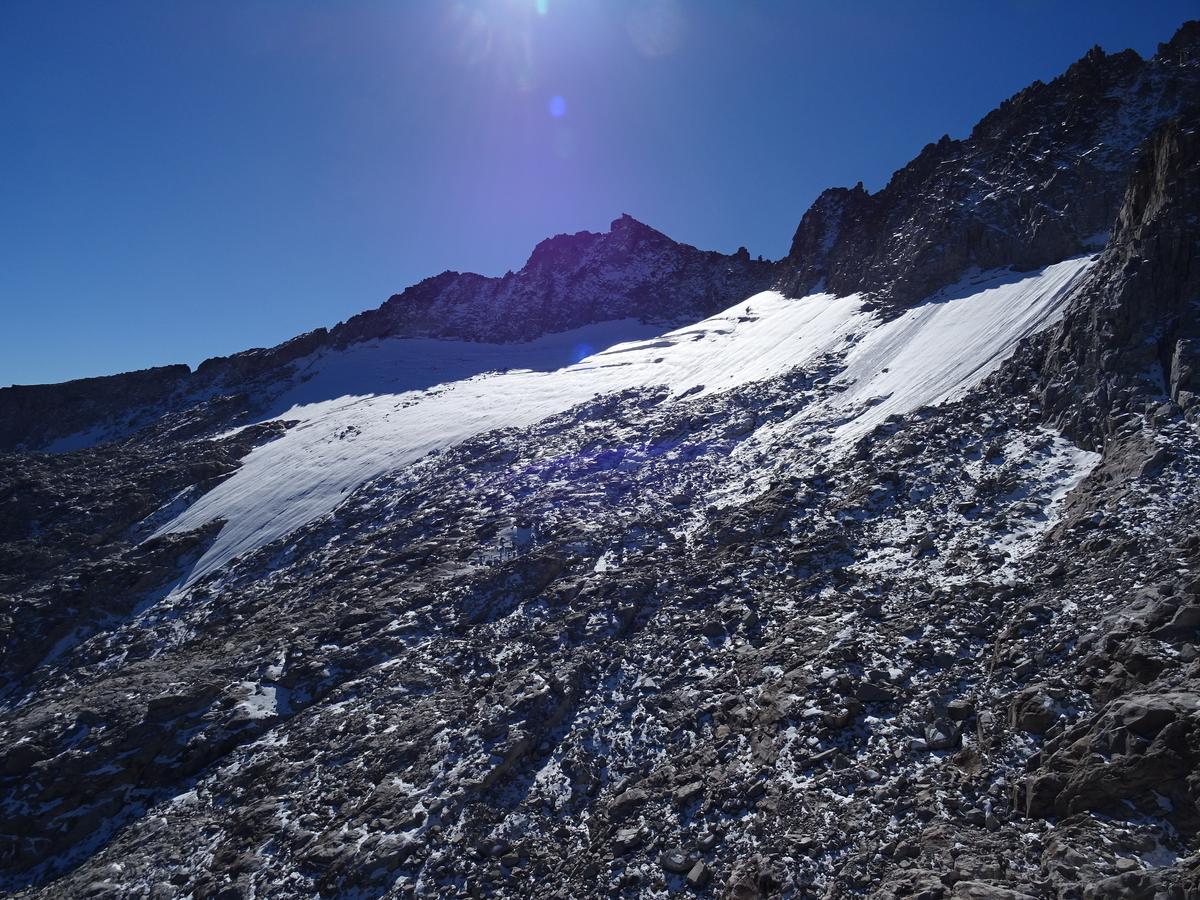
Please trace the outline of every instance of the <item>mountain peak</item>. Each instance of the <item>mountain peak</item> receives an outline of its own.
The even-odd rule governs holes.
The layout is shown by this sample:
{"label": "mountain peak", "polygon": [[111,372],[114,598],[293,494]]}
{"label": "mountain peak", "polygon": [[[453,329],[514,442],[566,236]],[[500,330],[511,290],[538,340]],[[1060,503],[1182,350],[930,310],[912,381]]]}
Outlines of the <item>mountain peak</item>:
{"label": "mountain peak", "polygon": [[332,331],[338,345],[385,336],[433,336],[492,342],[517,342],[595,322],[627,318],[657,321],[704,317],[770,285],[777,277],[776,264],[751,260],[747,251],[729,255],[685,245],[624,213],[603,233],[587,231],[557,235],[538,242],[523,268],[496,279],[469,273],[452,273],[422,282],[390,298],[378,309],[357,315]]}
{"label": "mountain peak", "polygon": [[1158,46],[1158,53],[1160,57],[1172,59],[1179,62],[1193,62],[1200,61],[1200,20],[1189,20],[1181,25],[1169,41]]}
{"label": "mountain peak", "polygon": [[666,237],[662,233],[633,217],[627,213],[622,213],[620,216],[612,221],[609,227],[609,231],[614,234],[632,232],[648,232]]}
{"label": "mountain peak", "polygon": [[[1200,112],[1200,22],[1188,22],[1149,60],[1129,50],[1109,54],[1095,46],[1051,83],[1035,82],[983,117],[963,141],[945,137],[928,145],[877,193],[839,190],[825,192],[801,220],[785,265],[791,270],[781,287],[799,296],[820,286],[839,294],[863,292],[900,305],[908,305],[955,281],[967,270],[1009,266],[1026,271],[1087,252],[1112,225],[1141,143],[1165,120],[1178,116],[1188,122]],[[1040,202],[1029,204],[1034,191]]]}

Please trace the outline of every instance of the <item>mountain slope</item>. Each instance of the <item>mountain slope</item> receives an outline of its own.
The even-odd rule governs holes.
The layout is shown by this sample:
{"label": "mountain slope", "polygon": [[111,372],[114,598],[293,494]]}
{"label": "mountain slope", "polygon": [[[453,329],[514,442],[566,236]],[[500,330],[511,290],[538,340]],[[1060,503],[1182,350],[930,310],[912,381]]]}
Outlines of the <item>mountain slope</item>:
{"label": "mountain slope", "polygon": [[[514,350],[495,346],[397,339],[327,352],[297,363],[302,384],[278,400],[279,418],[298,424],[279,439],[248,454],[241,468],[157,532],[191,531],[222,519],[222,533],[193,569],[193,577],[214,570],[242,552],[261,546],[334,509],[347,493],[373,478],[490,429],[526,426],[597,396],[636,388],[663,387],[676,397],[731,390],[825,358],[846,368],[835,382],[842,390],[817,421],[843,444],[889,416],[962,394],[998,364],[1018,340],[1046,327],[1061,313],[1061,300],[1088,263],[1086,258],[1050,267],[1040,275],[1018,280],[1006,273],[960,288],[956,296],[940,297],[887,324],[864,312],[860,298],[817,295],[792,301],[772,292],[756,295],[734,308],[678,330],[637,341],[613,344],[615,334],[627,336],[647,328],[594,326],[539,339]],[[458,382],[440,373],[458,366],[480,374]],[[404,390],[410,379],[429,379],[437,386],[422,390]],[[570,364],[572,357],[612,343],[608,349]],[[955,346],[954,358],[939,359],[939,349]],[[835,430],[826,423],[845,418]]]}
{"label": "mountain slope", "polygon": [[[513,276],[441,275],[336,328],[187,371],[13,391],[1,398],[6,446],[41,446],[89,428],[68,453],[6,452],[0,462],[0,799],[0,889],[25,897],[597,896],[1190,897],[1200,894],[1200,438],[1194,377],[1200,196],[1192,23],[1152,60],[1091,55],[1050,86],[1035,86],[981,123],[979,135],[1059,121],[1066,101],[1079,112],[999,161],[997,141],[971,140],[913,163],[872,203],[925,216],[912,241],[943,233],[960,248],[931,261],[865,229],[774,265],[695,251],[624,218],[608,233],[551,239]],[[1025,208],[1004,199],[1033,193],[1065,240],[1030,243],[1031,218],[982,252],[971,230]],[[944,152],[981,160],[996,196],[952,200],[955,166],[925,164]],[[1075,161],[1061,182],[1028,180],[1046,162]],[[771,291],[794,277],[823,279],[830,292]],[[1098,221],[1111,240],[1082,254],[1082,230]],[[857,288],[838,287],[856,248],[865,254]]]}

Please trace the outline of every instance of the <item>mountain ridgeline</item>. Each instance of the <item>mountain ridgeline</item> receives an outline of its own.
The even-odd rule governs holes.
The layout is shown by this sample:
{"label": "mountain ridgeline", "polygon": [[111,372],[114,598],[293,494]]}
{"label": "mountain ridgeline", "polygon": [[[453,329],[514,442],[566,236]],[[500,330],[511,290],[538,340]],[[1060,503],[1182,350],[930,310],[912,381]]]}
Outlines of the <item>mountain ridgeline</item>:
{"label": "mountain ridgeline", "polygon": [[1053,82],[1032,84],[983,118],[966,139],[932,142],[881,190],[829,189],[803,215],[787,257],[776,262],[695,249],[623,215],[605,232],[555,236],[539,244],[521,270],[495,278],[446,271],[330,329],[205,363],[0,391],[0,888],[17,898],[627,897],[1191,900],[1200,894],[1200,26],[1189,22],[1151,58],[1093,50]]}
{"label": "mountain ridgeline", "polygon": [[1200,54],[1200,25],[1189,23],[1147,61],[1131,50],[1108,56],[1097,46],[1053,82],[1032,84],[983,118],[965,140],[942,139],[930,144],[877,194],[868,194],[860,186],[827,190],[803,217],[785,261],[787,289],[798,296],[820,287],[841,294],[864,291],[901,303],[913,303],[972,267],[1032,269],[1103,246],[1111,230],[1136,160],[1155,129],[1172,117],[1194,123],[1200,103],[1200,82],[1196,62]]}
{"label": "mountain ridgeline", "polygon": [[1156,131],[1166,121],[1194,122],[1200,105],[1200,23],[1188,23],[1149,60],[1129,50],[1109,55],[1097,47],[1050,84],[1034,83],[982,119],[966,140],[943,139],[928,146],[875,195],[860,186],[826,190],[801,220],[787,257],[776,262],[753,261],[745,251],[729,255],[681,244],[624,214],[605,232],[556,236],[539,243],[522,269],[498,278],[449,271],[427,279],[331,329],[318,329],[276,347],[207,360],[194,373],[179,365],[55,385],[0,388],[0,449],[41,449],[72,433],[92,431],[124,435],[152,420],[158,407],[234,392],[321,348],[383,337],[422,336],[493,342],[523,341],[598,321],[633,318],[649,322],[679,323],[704,317],[770,287],[797,297],[818,290],[842,294],[863,292],[898,307],[914,303],[975,269],[1011,268],[1028,271],[1105,245],[1130,177]]}

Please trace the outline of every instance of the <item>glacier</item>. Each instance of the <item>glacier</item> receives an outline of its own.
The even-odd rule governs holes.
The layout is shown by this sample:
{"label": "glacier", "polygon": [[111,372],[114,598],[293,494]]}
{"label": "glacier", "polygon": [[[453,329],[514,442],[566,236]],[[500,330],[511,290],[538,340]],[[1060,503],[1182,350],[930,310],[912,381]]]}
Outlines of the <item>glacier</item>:
{"label": "glacier", "polygon": [[795,299],[774,291],[762,292],[700,322],[664,333],[632,320],[602,323],[543,337],[524,344],[490,344],[432,339],[391,338],[316,353],[299,362],[297,378],[266,417],[297,423],[281,437],[252,451],[237,471],[154,532],[153,536],[195,529],[223,519],[219,536],[188,572],[182,587],[334,510],[355,489],[374,478],[492,429],[526,426],[599,395],[637,387],[664,385],[678,398],[726,391],[831,357],[839,364],[838,392],[781,427],[830,427],[830,453],[835,455],[888,416],[958,398],[996,369],[1020,340],[1059,320],[1071,289],[1095,261],[1084,255],[1029,274],[1003,270],[972,274],[895,317],[887,318],[860,294],[838,297],[823,292]]}

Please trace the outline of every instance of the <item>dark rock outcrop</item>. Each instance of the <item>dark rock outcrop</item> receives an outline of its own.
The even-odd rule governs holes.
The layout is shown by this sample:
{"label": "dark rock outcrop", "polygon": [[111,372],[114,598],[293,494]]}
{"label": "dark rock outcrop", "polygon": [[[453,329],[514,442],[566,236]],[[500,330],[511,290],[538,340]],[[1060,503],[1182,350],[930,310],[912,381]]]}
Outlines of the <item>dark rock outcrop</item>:
{"label": "dark rock outcrop", "polygon": [[1148,61],[1129,50],[1108,56],[1097,46],[1050,84],[1035,82],[983,118],[965,140],[944,137],[928,145],[878,193],[868,194],[859,183],[854,189],[834,188],[821,195],[801,221],[786,260],[785,290],[800,295],[819,288],[841,294],[863,291],[898,304],[911,303],[952,282],[974,267],[1033,269],[1101,246],[1118,210],[1140,146],[1160,123],[1173,116],[1192,119],[1200,105],[1200,22],[1187,24]]}
{"label": "dark rock outcrop", "polygon": [[629,318],[645,321],[682,322],[703,318],[771,285],[778,268],[772,263],[752,260],[744,250],[730,256],[678,243],[625,214],[604,233],[583,232],[553,237],[539,243],[522,269],[499,278],[449,272],[425,280],[388,300],[378,309],[357,315],[333,330],[333,339],[341,345],[383,336],[429,336],[491,342],[521,341],[599,321]]}
{"label": "dark rock outcrop", "polygon": [[1200,403],[1200,217],[1200,115],[1184,121],[1171,120],[1151,139],[1130,182],[1109,243],[1099,263],[1080,286],[1059,327],[1051,335],[1042,370],[1042,396],[1049,419],[1088,446],[1098,446],[1114,425],[1113,416],[1170,401],[1186,410]]}

